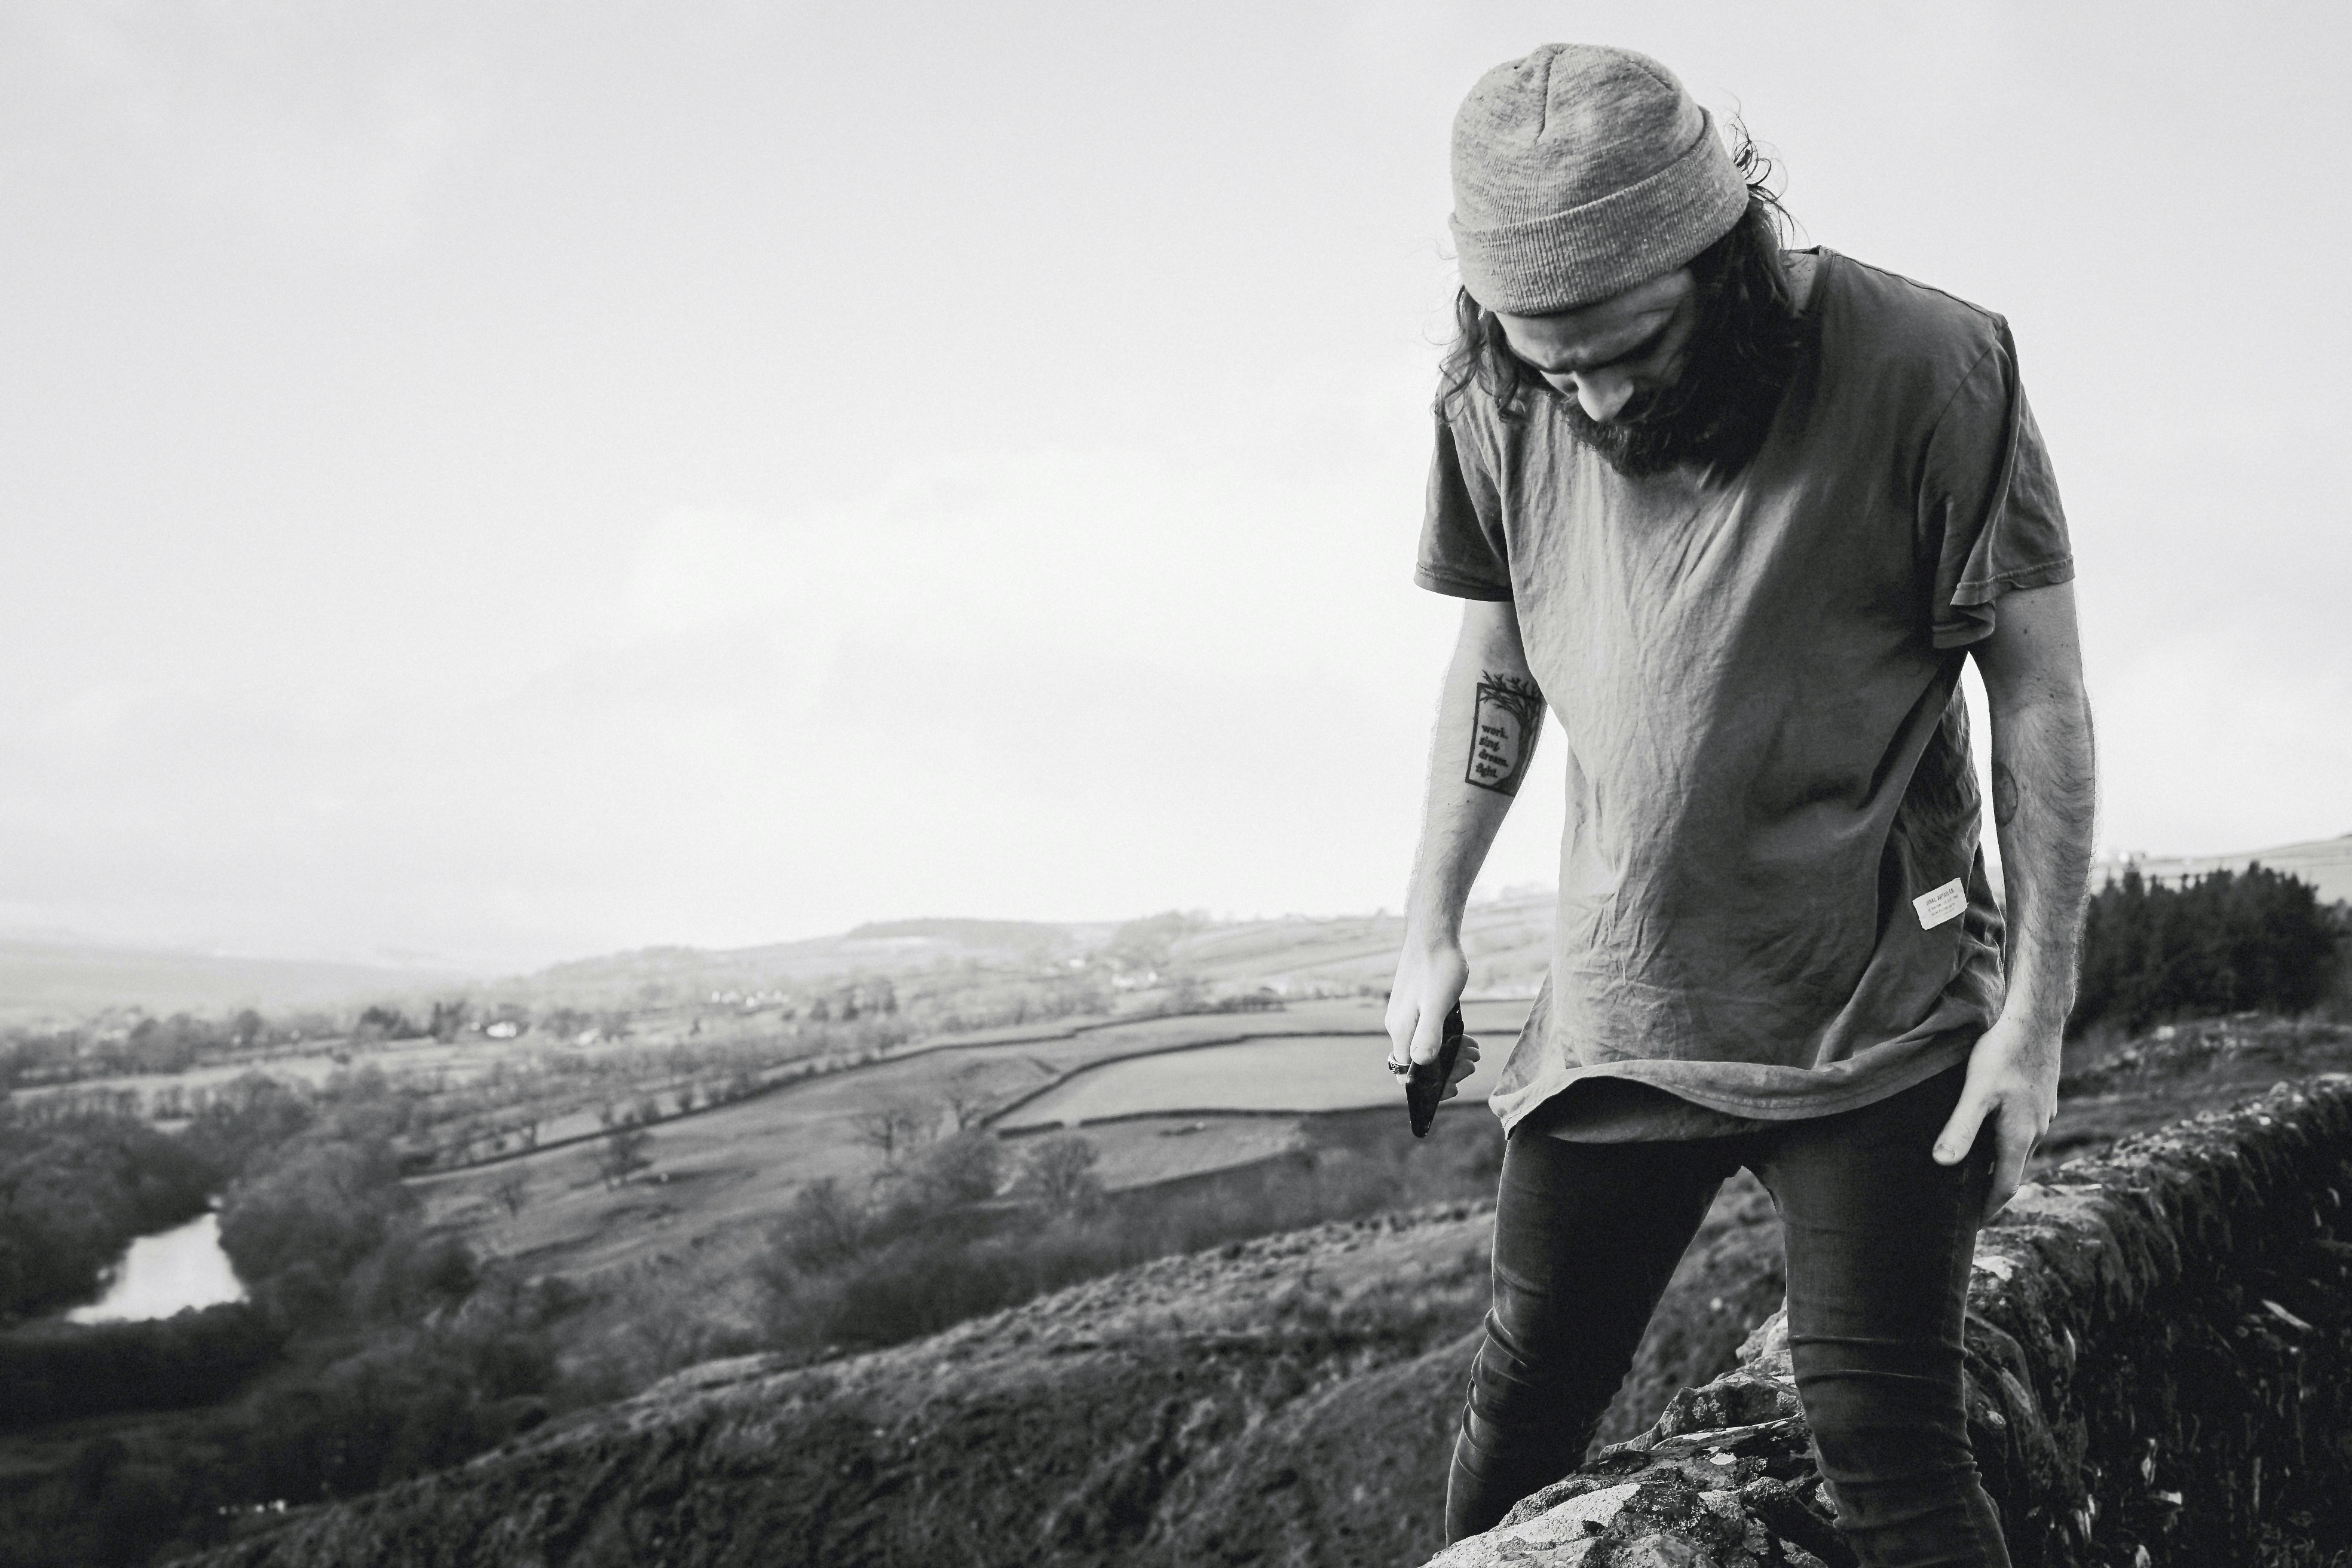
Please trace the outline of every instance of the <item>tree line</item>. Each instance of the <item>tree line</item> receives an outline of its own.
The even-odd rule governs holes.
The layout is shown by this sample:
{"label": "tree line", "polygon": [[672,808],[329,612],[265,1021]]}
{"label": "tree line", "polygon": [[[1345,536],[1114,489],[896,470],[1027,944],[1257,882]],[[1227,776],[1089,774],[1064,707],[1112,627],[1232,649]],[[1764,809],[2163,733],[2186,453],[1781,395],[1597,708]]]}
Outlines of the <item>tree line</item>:
{"label": "tree line", "polygon": [[[219,1543],[257,1508],[356,1495],[406,1476],[457,1462],[545,1417],[559,1389],[557,1323],[578,1301],[564,1286],[527,1282],[483,1263],[464,1243],[427,1233],[416,1195],[402,1184],[393,1137],[404,1117],[400,1096],[378,1076],[353,1076],[333,1098],[257,1076],[220,1095],[169,1144],[227,1180],[220,1195],[221,1243],[250,1293],[247,1301],[152,1322],[88,1325],[47,1322],[0,1334],[0,1384],[10,1391],[0,1426],[115,1415],[51,1475],[0,1490],[0,1562],[48,1564],[138,1563]],[[206,1405],[161,1421],[123,1415],[122,1411]],[[61,1137],[100,1131],[85,1124],[45,1129]]]}
{"label": "tree line", "polygon": [[2189,1016],[2256,1010],[2294,1015],[2309,1011],[2343,987],[2347,917],[2345,905],[2323,905],[2312,885],[2291,875],[2255,865],[2242,872],[2221,871],[2172,885],[2129,871],[2102,887],[2090,900],[2084,931],[2081,977],[2070,1032],[2103,1026],[2136,1034],[2160,1021]]}

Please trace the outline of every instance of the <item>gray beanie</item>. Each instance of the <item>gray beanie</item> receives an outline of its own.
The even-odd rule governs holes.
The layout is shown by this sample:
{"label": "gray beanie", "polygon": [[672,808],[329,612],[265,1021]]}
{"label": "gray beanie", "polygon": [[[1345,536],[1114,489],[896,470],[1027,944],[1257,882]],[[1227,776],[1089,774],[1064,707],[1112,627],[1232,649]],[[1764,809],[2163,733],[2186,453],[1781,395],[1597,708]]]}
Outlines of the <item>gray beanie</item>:
{"label": "gray beanie", "polygon": [[1646,56],[1612,47],[1554,44],[1488,71],[1473,88],[1454,120],[1452,148],[1453,228],[1463,285],[1487,309],[1540,315],[1587,305],[1681,267],[1736,225],[1749,195],[1707,115],[1664,67]]}

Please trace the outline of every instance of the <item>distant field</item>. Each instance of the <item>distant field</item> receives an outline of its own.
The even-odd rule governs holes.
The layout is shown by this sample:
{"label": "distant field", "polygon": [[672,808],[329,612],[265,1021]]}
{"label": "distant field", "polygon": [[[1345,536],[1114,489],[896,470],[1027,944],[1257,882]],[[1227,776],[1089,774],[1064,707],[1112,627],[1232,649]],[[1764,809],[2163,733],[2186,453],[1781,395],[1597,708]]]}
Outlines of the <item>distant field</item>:
{"label": "distant field", "polygon": [[1013,1113],[1022,1125],[1053,1121],[1073,1124],[1111,1117],[1199,1110],[1326,1111],[1379,1105],[1399,1098],[1397,1082],[1382,1065],[1388,1049],[1384,1036],[1349,1035],[1260,1040],[1160,1054],[1115,1062],[1086,1071]]}
{"label": "distant field", "polygon": [[[1100,1157],[1095,1172],[1107,1189],[1116,1191],[1224,1169],[1276,1155],[1301,1144],[1298,1117],[1153,1118],[1097,1126],[1078,1133],[1095,1145]],[[1024,1141],[1013,1139],[1007,1146],[1017,1154]]]}
{"label": "distant field", "polygon": [[[1383,1007],[1374,999],[1309,1005],[1265,1017],[1255,1034],[1297,1036],[1326,1019],[1338,1026],[1329,1035],[1265,1038],[1163,1051],[1086,1068],[1066,1081],[1004,1113],[1006,1124],[1024,1128],[1049,1121],[1072,1125],[1108,1118],[1190,1111],[1320,1112],[1383,1105],[1398,1100],[1401,1090],[1383,1065],[1389,1048],[1381,1031]],[[1528,1003],[1513,1001],[1468,1003],[1464,1021],[1487,1055],[1479,1070],[1488,1082],[1527,1014]],[[1122,1031],[1119,1037],[1138,1048],[1203,1037],[1206,1030]],[[1473,1077],[1464,1092],[1476,1094],[1480,1079]],[[1203,1019],[1161,1021],[1201,1025]]]}
{"label": "distant field", "polygon": [[[1276,1012],[1151,1018],[1089,1029],[1058,1025],[1053,1030],[908,1054],[776,1089],[759,1098],[653,1126],[648,1149],[656,1178],[607,1192],[595,1176],[596,1142],[550,1150],[499,1165],[423,1177],[413,1183],[436,1222],[478,1237],[539,1271],[581,1275],[666,1255],[717,1275],[761,1240],[766,1222],[806,1183],[828,1177],[856,1186],[884,1167],[880,1154],[859,1136],[858,1118],[891,1103],[927,1107],[944,1116],[947,1093],[958,1089],[999,1110],[1077,1069],[1134,1053],[1200,1042],[1234,1042],[1276,1055],[1297,1040],[1248,1043],[1252,1037],[1307,1031],[1328,1037],[1361,1030],[1333,1049],[1335,1059],[1354,1051],[1377,1080],[1361,1098],[1327,1101],[1333,1106],[1384,1103],[1399,1095],[1381,1063],[1379,998],[1344,998],[1302,1003]],[[1296,1121],[1286,1118],[1208,1118],[1202,1131],[1160,1136],[1166,1123],[1139,1121],[1088,1131],[1104,1158],[1099,1174],[1116,1187],[1244,1163],[1285,1147]],[[1471,1003],[1465,1017],[1490,1050],[1481,1075],[1490,1075],[1528,1004]],[[499,1183],[519,1171],[529,1186],[522,1211],[509,1216],[493,1196]],[[1006,1140],[1008,1159],[1018,1162],[1027,1140]],[[1478,1097],[1481,1080],[1474,1078],[1465,1093]]]}
{"label": "distant field", "polygon": [[[500,1165],[421,1178],[415,1184],[436,1220],[467,1231],[548,1272],[585,1273],[679,1249],[751,1245],[762,1225],[805,1184],[828,1177],[858,1184],[883,1167],[881,1155],[859,1137],[858,1117],[894,1103],[925,1107],[944,1117],[947,1094],[956,1089],[999,1107],[1086,1065],[1143,1049],[1287,1029],[1365,1027],[1378,1006],[1349,998],[1273,1013],[1152,1018],[1087,1030],[1066,1024],[1024,1035],[993,1030],[991,1044],[948,1044],[797,1083],[746,1101],[653,1126],[648,1152],[656,1179],[606,1192],[595,1176],[595,1143],[550,1150]],[[498,1207],[492,1193],[512,1171],[530,1183],[530,1200],[511,1217]],[[1223,1151],[1200,1144],[1202,1155],[1222,1152],[1222,1164],[1255,1157],[1261,1149]]]}
{"label": "distant field", "polygon": [[17,1090],[17,1099],[32,1101],[49,1095],[130,1089],[147,1094],[173,1086],[189,1092],[214,1088],[253,1071],[289,1082],[299,1080],[316,1088],[339,1069],[361,1066],[375,1067],[390,1076],[446,1074],[451,1085],[462,1084],[488,1071],[495,1060],[517,1055],[511,1045],[470,1037],[447,1045],[431,1038],[366,1045],[352,1049],[318,1048],[289,1053],[274,1053],[193,1068],[176,1074],[131,1074],[83,1079],[67,1084],[35,1086]]}
{"label": "distant field", "polygon": [[[1394,972],[1404,922],[1394,915],[1333,919],[1300,918],[1221,925],[1187,936],[1173,945],[1171,957],[1183,968],[1213,981],[1242,986],[1269,984],[1278,991],[1307,990],[1318,986],[1384,987]],[[1548,890],[1476,903],[1466,912],[1463,940],[1480,989],[1532,996],[1549,956],[1554,918],[1554,896]]]}
{"label": "distant field", "polygon": [[[17,1099],[31,1101],[49,1095],[129,1089],[145,1096],[173,1086],[189,1092],[215,1088],[250,1072],[318,1087],[338,1069],[373,1067],[394,1080],[438,1078],[450,1087],[462,1087],[489,1073],[502,1063],[521,1068],[559,1049],[567,1058],[592,1058],[644,1049],[638,1042],[624,1037],[582,1047],[531,1034],[520,1040],[495,1040],[469,1033],[446,1043],[430,1037],[355,1044],[330,1041],[255,1053],[170,1074],[125,1074],[79,1079],[70,1083],[26,1087],[16,1090]],[[593,1130],[593,1115],[589,1118],[570,1131]],[[551,1139],[562,1134],[550,1123],[541,1135]],[[638,1092],[634,1089],[613,1091],[616,1099]]]}

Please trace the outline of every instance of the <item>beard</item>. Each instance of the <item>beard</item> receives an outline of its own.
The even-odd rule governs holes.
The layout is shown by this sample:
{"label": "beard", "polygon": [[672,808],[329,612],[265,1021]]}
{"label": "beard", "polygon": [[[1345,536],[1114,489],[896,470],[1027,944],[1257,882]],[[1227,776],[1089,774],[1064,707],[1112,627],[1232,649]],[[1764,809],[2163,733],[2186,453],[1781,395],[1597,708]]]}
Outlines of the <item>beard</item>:
{"label": "beard", "polygon": [[1574,396],[1559,394],[1564,417],[1577,439],[1621,476],[1644,479],[1684,465],[1732,471],[1745,466],[1763,442],[1805,343],[1799,322],[1785,316],[1741,310],[1720,293],[1705,306],[1675,382],[1638,398],[1608,423],[1592,420]]}

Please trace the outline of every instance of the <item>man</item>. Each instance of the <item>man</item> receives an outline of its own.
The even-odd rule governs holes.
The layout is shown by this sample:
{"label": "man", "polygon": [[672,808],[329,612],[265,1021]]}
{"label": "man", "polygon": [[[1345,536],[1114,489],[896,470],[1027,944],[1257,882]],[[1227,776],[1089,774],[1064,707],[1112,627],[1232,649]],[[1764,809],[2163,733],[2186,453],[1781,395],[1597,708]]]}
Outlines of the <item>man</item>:
{"label": "man", "polygon": [[[1972,1465],[1962,1413],[1960,1321],[1977,1226],[2007,1202],[2052,1111],[2086,877],[2093,782],[2063,518],[2001,318],[1829,250],[1783,252],[1777,205],[1664,66],[1622,49],[1552,45],[1486,74],[1455,120],[1453,153],[1461,337],[1448,361],[1417,581],[1468,603],[1440,704],[1423,833],[1388,1018],[1393,1062],[1431,1060],[1468,972],[1458,932],[1468,889],[1526,770],[1548,705],[1570,748],[1556,946],[1547,984],[1491,1097],[1508,1135],[1496,1215],[1494,1297],[1458,1436],[1446,1506],[1449,1540],[1491,1528],[1516,1500],[1573,1468],[1624,1373],[1661,1291],[1722,1180],[1745,1164],[1772,1191],[1785,1223],[1790,1340],[1798,1382],[1842,1528],[1868,1564],[2006,1564],[1999,1521]],[[1988,883],[1959,676],[1972,654],[1987,685],[2007,921]]]}

